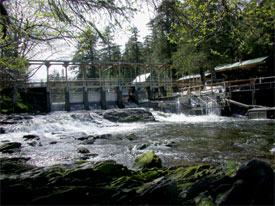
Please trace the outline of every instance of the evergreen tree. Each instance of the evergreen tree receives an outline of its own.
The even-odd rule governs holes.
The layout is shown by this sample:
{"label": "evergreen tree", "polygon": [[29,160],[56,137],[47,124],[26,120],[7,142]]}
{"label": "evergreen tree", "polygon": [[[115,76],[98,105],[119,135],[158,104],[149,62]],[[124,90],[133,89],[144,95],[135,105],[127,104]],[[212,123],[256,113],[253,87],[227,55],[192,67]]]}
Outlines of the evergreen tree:
{"label": "evergreen tree", "polygon": [[[97,49],[97,45],[99,38],[95,31],[94,32],[91,28],[87,28],[83,33],[79,35],[77,47],[77,50],[74,55],[73,60],[73,61],[88,62],[94,62],[99,60],[99,57]],[[98,69],[94,66],[86,66],[86,77],[89,78],[98,78],[99,76]],[[71,67],[71,69],[75,71],[77,75],[77,78],[82,78],[83,74],[82,73],[82,69],[78,67]]]}

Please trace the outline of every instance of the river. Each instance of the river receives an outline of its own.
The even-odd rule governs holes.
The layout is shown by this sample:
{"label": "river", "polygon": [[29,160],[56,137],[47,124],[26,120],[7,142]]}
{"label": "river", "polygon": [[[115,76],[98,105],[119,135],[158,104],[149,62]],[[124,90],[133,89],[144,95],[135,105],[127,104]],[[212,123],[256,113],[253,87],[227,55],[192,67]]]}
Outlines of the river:
{"label": "river", "polygon": [[[187,116],[183,114],[171,114],[153,111],[152,112],[157,121],[148,123],[114,123],[104,119],[99,115],[91,111],[79,111],[77,112],[55,112],[45,115],[37,115],[13,125],[1,125],[6,130],[5,134],[0,134],[1,145],[9,141],[22,143],[22,151],[11,154],[0,153],[0,157],[26,157],[30,158],[29,163],[38,166],[47,166],[55,164],[70,163],[82,159],[93,161],[114,160],[130,168],[136,156],[148,151],[153,151],[161,157],[164,166],[167,167],[183,164],[206,163],[223,164],[233,161],[241,164],[254,158],[258,158],[266,161],[272,164],[275,156],[275,120],[249,120],[245,118],[241,118],[223,117],[214,115],[196,116]],[[24,140],[22,136],[30,134],[37,135],[39,139],[35,140]],[[85,147],[91,152],[88,154],[82,154],[76,150],[81,147]]]}

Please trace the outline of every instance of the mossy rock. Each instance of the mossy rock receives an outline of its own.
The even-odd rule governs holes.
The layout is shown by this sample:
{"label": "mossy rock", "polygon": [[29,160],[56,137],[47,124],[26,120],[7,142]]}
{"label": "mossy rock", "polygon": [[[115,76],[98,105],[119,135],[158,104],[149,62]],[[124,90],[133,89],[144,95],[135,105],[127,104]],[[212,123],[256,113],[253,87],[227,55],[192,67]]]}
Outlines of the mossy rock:
{"label": "mossy rock", "polygon": [[77,149],[78,153],[85,154],[90,153],[90,152],[87,148],[83,147],[81,147]]}
{"label": "mossy rock", "polygon": [[153,152],[146,152],[139,156],[135,159],[133,167],[136,169],[141,169],[152,168],[156,167],[157,168],[162,168],[162,163],[160,158]]}
{"label": "mossy rock", "polygon": [[126,175],[128,175],[132,172],[128,170],[128,168],[115,162],[116,161],[105,161],[97,164],[96,165],[94,168],[94,171],[101,174],[103,176],[112,179],[116,177],[120,177]]}
{"label": "mossy rock", "polygon": [[1,146],[0,147],[0,152],[5,153],[12,153],[18,151],[20,151],[21,147],[22,144],[18,142],[8,142],[10,143],[6,143]]}
{"label": "mossy rock", "polygon": [[116,109],[108,110],[103,113],[103,117],[108,120],[114,122],[141,122],[146,122],[155,121],[155,119],[152,113],[144,109],[140,108],[131,108],[127,109]]}
{"label": "mossy rock", "polygon": [[20,174],[20,173],[28,171],[28,170],[32,170],[34,167],[27,164],[26,165],[27,160],[30,160],[27,158],[1,158],[0,161],[0,173],[3,174],[7,175],[12,174]]}

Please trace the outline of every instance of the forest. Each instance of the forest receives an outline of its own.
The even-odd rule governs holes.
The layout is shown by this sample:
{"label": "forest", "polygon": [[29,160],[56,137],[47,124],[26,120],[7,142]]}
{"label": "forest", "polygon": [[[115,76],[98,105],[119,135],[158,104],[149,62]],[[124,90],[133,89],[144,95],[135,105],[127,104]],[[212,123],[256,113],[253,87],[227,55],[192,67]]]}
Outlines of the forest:
{"label": "forest", "polygon": [[[2,0],[0,23],[1,32],[0,45],[1,52],[0,63],[0,75],[11,80],[31,78],[37,70],[28,70],[28,60],[37,59],[42,52],[46,50],[51,51],[55,47],[56,43],[62,41],[66,43],[75,45],[75,51],[72,57],[72,61],[83,61],[125,62],[155,64],[172,64],[175,71],[173,75],[178,78],[184,75],[201,73],[211,70],[218,65],[265,56],[274,56],[275,3],[271,0],[203,0],[153,0],[145,1],[123,0],[11,0]],[[133,25],[129,28],[122,28],[132,32],[123,50],[114,40],[118,28],[123,27],[124,22],[131,23],[131,19],[135,13],[143,11],[150,7],[154,15],[148,24],[151,32],[145,37],[143,41],[139,41],[139,30]],[[90,72],[91,77],[96,74]],[[102,30],[102,24],[106,24]]]}

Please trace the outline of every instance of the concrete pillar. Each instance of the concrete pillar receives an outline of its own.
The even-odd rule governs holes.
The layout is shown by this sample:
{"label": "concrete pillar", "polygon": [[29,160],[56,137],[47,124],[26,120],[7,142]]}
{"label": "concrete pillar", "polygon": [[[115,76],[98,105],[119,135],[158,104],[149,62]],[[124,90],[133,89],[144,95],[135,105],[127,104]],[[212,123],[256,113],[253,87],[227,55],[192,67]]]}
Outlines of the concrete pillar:
{"label": "concrete pillar", "polygon": [[47,87],[49,87],[49,69],[51,65],[49,64],[51,63],[46,61],[45,64],[47,72]]}
{"label": "concrete pillar", "polygon": [[47,109],[46,107],[47,111],[47,112],[51,112],[51,101],[50,94],[50,90],[47,86],[46,91],[46,103]]}
{"label": "concrete pillar", "polygon": [[122,96],[123,91],[123,87],[121,86],[120,85],[117,89],[117,104],[119,108],[124,108],[125,107],[123,103],[123,94]]}
{"label": "concrete pillar", "polygon": [[154,96],[153,92],[153,88],[151,84],[150,87],[147,87],[148,95],[149,100],[153,100]]}
{"label": "concrete pillar", "polygon": [[63,66],[65,69],[65,75],[66,87],[68,87],[68,67],[69,63],[68,62],[64,62],[63,65]]}
{"label": "concrete pillar", "polygon": [[106,92],[104,87],[101,87],[101,109],[107,109]]}
{"label": "concrete pillar", "polygon": [[65,87],[65,111],[70,111],[70,103],[69,88],[67,87]]}
{"label": "concrete pillar", "polygon": [[47,80],[46,95],[46,100],[47,112],[51,112],[51,104],[50,91],[49,76],[49,70],[51,65],[49,64],[51,63],[46,61],[45,64],[47,72]]}
{"label": "concrete pillar", "polygon": [[89,106],[88,95],[88,91],[87,87],[83,87],[83,97],[84,109],[86,110],[90,110]]}
{"label": "concrete pillar", "polygon": [[138,86],[135,86],[134,93],[134,99],[135,103],[139,104],[137,103],[139,103],[139,99],[138,94],[139,94],[139,90]]}
{"label": "concrete pillar", "polygon": [[167,95],[167,89],[164,85],[162,88],[161,86],[161,92],[164,97],[168,96]]}

